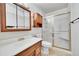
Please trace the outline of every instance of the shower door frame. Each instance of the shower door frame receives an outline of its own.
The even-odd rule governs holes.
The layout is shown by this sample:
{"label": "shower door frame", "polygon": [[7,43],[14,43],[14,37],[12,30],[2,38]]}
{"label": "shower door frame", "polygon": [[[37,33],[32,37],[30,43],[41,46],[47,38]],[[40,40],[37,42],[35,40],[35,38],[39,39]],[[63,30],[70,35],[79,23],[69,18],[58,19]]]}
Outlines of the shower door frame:
{"label": "shower door frame", "polygon": [[[69,49],[64,48],[60,47],[54,45],[55,41],[54,43],[54,32],[53,34],[52,38],[53,36],[53,45],[52,43],[53,47],[55,47],[66,50],[71,51],[71,23],[69,23],[69,32],[68,30],[69,34],[68,32],[69,36],[69,41],[68,46],[69,44]],[[71,15],[71,12],[66,12],[68,13],[64,13],[56,15],[54,16],[64,15],[62,14],[67,14]],[[71,16],[70,19],[71,21]]]}

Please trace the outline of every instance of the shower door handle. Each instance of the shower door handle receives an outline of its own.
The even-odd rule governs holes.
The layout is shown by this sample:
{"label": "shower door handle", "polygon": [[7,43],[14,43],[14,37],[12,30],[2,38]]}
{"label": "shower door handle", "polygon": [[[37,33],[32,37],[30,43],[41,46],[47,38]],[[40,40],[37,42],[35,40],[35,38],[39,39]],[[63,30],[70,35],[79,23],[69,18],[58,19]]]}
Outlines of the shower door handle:
{"label": "shower door handle", "polygon": [[52,33],[52,37],[54,37],[54,33]]}

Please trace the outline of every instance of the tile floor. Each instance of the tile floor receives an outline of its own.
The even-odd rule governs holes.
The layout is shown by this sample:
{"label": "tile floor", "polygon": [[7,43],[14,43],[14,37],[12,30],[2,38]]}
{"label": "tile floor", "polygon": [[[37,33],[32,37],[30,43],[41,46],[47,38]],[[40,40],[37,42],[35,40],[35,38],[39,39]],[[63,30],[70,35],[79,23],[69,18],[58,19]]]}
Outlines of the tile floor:
{"label": "tile floor", "polygon": [[53,47],[49,49],[49,53],[50,54],[46,55],[42,52],[42,56],[71,56],[71,52],[66,50],[54,47]]}

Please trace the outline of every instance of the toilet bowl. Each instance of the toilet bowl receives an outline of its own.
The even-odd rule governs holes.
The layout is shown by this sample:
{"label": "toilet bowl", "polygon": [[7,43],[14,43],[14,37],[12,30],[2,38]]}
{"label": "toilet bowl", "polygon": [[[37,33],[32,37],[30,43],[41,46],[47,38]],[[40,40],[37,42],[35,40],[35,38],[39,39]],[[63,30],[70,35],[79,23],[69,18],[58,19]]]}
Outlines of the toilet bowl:
{"label": "toilet bowl", "polygon": [[46,41],[42,41],[42,54],[44,55],[48,55],[49,53],[49,48],[53,46],[52,45],[51,43]]}

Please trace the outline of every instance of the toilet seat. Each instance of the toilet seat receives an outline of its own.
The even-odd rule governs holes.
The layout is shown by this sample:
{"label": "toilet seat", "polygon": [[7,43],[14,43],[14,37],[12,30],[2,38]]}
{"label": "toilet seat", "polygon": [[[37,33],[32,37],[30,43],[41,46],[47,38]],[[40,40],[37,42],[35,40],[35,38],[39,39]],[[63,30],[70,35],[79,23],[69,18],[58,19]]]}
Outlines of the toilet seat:
{"label": "toilet seat", "polygon": [[45,47],[52,47],[52,44],[51,43],[46,41],[42,41],[42,46]]}

